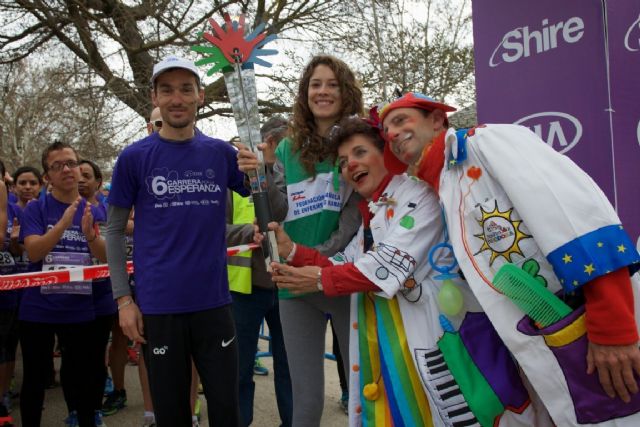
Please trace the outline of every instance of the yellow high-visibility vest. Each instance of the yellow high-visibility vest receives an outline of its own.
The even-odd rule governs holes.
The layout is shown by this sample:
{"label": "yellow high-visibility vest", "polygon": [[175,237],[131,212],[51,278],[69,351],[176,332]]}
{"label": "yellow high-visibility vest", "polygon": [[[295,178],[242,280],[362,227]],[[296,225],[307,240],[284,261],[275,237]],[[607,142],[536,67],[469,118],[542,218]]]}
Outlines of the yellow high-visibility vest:
{"label": "yellow high-visibility vest", "polygon": [[[249,250],[232,256],[227,257],[229,287],[231,291],[247,294],[250,294],[252,288],[251,259],[252,251]],[[232,224],[253,224],[255,216],[254,206],[251,197],[243,197],[232,191],[233,208],[232,219]]]}

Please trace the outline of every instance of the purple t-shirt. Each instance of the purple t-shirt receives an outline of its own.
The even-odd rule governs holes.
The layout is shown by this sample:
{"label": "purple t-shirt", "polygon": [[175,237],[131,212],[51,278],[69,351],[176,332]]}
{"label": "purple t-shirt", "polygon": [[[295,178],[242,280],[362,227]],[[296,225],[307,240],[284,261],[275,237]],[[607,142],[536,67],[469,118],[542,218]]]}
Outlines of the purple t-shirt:
{"label": "purple t-shirt", "polygon": [[196,135],[187,141],[173,142],[163,139],[156,133],[127,147],[118,158],[114,169],[108,204],[125,208],[135,207],[134,232],[135,249],[133,256],[135,271],[137,301],[143,314],[164,314],[200,311],[226,305],[231,302],[228,286],[226,265],[225,216],[226,188],[247,196],[248,190],[243,186],[244,175],[238,170],[235,149],[226,142],[208,137],[196,130]]}
{"label": "purple t-shirt", "polygon": [[[0,250],[0,275],[14,274],[18,272],[16,261],[16,259],[9,251],[10,237],[13,227],[13,222],[14,218],[19,217],[20,210],[17,206],[10,202],[7,205],[7,228],[4,241]],[[13,290],[14,291],[0,291],[0,310],[13,310],[17,305],[17,291]]]}
{"label": "purple t-shirt", "polygon": [[[110,279],[106,278],[104,279],[97,279],[93,281],[92,290],[94,305],[95,316],[102,316],[111,315],[117,312],[117,305],[113,298]],[[105,203],[101,203],[96,207],[97,215],[94,219],[96,223],[99,223],[101,234],[104,235],[104,226],[106,225],[107,217],[107,211]]]}
{"label": "purple t-shirt", "polygon": [[[25,289],[21,301],[19,311],[19,319],[32,322],[71,323],[90,321],[95,318],[92,293],[83,294],[49,293],[38,287]],[[29,203],[24,210],[20,233],[20,241],[24,242],[25,238],[32,235],[43,235],[58,222],[69,205],[58,201],[50,193],[46,197]],[[84,198],[80,203],[73,219],[72,225],[64,232],[63,236],[50,253],[62,253],[74,258],[90,260],[90,251],[84,235],[81,229],[81,221],[86,203]],[[29,271],[42,271],[43,261],[30,263]],[[99,218],[100,214],[95,207],[91,207],[94,218]]]}
{"label": "purple t-shirt", "polygon": [[[22,255],[16,256],[14,257],[16,264],[16,273],[23,273],[29,271],[29,260],[28,255],[26,250],[23,250]],[[11,208],[13,212],[14,217],[18,219],[18,224],[22,224],[23,209],[19,205],[15,204],[11,204]],[[12,229],[12,220],[13,219],[9,218],[8,227],[10,229]]]}

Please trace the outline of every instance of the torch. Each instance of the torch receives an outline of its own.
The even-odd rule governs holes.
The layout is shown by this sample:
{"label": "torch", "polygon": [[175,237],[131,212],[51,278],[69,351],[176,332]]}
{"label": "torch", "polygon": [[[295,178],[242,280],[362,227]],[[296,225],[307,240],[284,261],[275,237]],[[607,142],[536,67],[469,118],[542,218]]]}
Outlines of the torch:
{"label": "torch", "polygon": [[254,64],[270,67],[270,63],[260,58],[262,56],[275,55],[278,51],[271,49],[263,49],[264,45],[277,38],[275,34],[266,35],[263,24],[258,25],[252,32],[245,36],[245,14],[240,15],[237,21],[233,21],[228,14],[224,14],[224,23],[223,28],[212,19],[208,19],[212,29],[211,33],[203,32],[202,37],[214,46],[192,46],[192,50],[208,56],[195,62],[199,66],[213,64],[206,74],[210,76],[220,70],[223,74],[240,139],[243,143],[248,145],[260,162],[260,166],[248,173],[252,197],[259,230],[265,237],[262,248],[264,253],[267,270],[271,271],[270,264],[272,260],[279,261],[275,233],[268,230],[268,222],[272,219],[271,209],[268,197],[266,175],[262,153],[256,147],[261,141],[257,93],[255,79]]}

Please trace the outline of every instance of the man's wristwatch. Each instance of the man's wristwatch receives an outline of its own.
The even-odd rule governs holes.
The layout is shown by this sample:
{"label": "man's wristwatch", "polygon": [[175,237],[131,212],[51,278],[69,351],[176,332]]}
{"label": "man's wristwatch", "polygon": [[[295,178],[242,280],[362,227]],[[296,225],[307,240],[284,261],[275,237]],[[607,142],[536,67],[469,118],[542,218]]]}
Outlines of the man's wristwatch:
{"label": "man's wristwatch", "polygon": [[317,287],[320,292],[323,292],[323,287],[321,277],[322,270],[321,268],[318,272],[317,277]]}

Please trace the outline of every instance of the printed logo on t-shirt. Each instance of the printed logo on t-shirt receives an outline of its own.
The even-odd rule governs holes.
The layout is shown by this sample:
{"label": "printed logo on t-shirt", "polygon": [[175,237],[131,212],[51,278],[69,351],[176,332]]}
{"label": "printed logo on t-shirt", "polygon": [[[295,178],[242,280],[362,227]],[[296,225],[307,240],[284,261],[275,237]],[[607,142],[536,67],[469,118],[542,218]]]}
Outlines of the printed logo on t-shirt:
{"label": "printed logo on t-shirt", "polygon": [[[219,204],[219,195],[212,199],[210,196],[215,193],[221,193],[223,188],[214,181],[215,174],[213,170],[207,169],[203,171],[189,170],[180,173],[175,170],[170,170],[167,168],[157,168],[152,171],[151,175],[146,178],[146,184],[148,192],[151,195],[159,202],[166,201],[162,203],[156,203],[154,207],[159,208],[173,206],[206,205],[215,204]],[[205,198],[199,199],[200,195]],[[170,203],[167,201],[174,200]]]}
{"label": "printed logo on t-shirt", "polygon": [[317,175],[315,179],[311,179],[288,185],[289,210],[286,221],[289,221],[318,213],[324,210],[339,212],[346,197],[344,189],[342,189],[337,193],[333,187],[333,182],[332,175],[327,173]]}
{"label": "printed logo on t-shirt", "polygon": [[[59,241],[60,242],[66,241],[71,243],[76,242],[86,242],[86,238],[83,232],[74,228],[78,227],[74,225],[73,228],[69,228],[64,231],[62,236]],[[48,224],[47,231],[48,231],[54,227],[54,224]]]}
{"label": "printed logo on t-shirt", "polygon": [[[91,257],[89,253],[85,252],[50,252],[45,257],[42,264],[42,271],[52,271],[72,269],[82,266],[86,266],[91,264]],[[92,282],[90,281],[73,281],[66,283],[53,284],[39,287],[41,294],[67,294],[92,295]]]}

